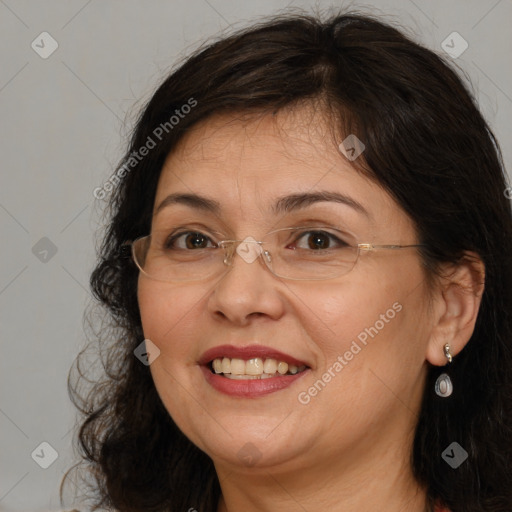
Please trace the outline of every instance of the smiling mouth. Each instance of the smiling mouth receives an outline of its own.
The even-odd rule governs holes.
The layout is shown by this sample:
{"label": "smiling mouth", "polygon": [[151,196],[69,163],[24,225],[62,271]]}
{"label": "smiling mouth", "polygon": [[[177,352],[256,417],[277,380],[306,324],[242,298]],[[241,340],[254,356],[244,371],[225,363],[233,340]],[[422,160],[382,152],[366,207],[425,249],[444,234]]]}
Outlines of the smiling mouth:
{"label": "smiling mouth", "polygon": [[297,366],[286,362],[271,358],[261,358],[257,357],[246,360],[235,358],[223,357],[225,358],[216,358],[209,363],[209,367],[212,373],[234,380],[247,380],[266,379],[270,378],[294,375],[305,371],[308,367],[305,365]]}

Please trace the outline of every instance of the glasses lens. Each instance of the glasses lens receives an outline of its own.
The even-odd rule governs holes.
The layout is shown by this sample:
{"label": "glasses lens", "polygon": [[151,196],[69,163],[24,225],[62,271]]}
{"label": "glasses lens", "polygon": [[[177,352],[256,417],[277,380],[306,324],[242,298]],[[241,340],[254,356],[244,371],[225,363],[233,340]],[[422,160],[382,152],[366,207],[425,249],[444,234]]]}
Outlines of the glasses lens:
{"label": "glasses lens", "polygon": [[224,249],[217,247],[208,236],[200,232],[190,231],[169,235],[172,231],[166,232],[156,232],[151,235],[137,239],[133,244],[133,256],[136,264],[142,272],[154,279],[162,281],[190,281],[203,279],[225,268],[223,261],[224,255]]}
{"label": "glasses lens", "polygon": [[268,235],[269,243],[266,248],[270,255],[267,261],[269,268],[277,275],[284,278],[299,280],[317,280],[338,277],[349,272],[356,263],[358,255],[358,247],[349,245],[344,239],[344,234],[332,228],[324,227],[299,227],[278,230]]}
{"label": "glasses lens", "polygon": [[[252,243],[238,244],[237,253],[248,264],[255,262],[262,251],[264,260],[271,272],[280,277],[295,280],[321,280],[340,276],[349,272],[355,264],[358,256],[358,247],[347,244],[344,233],[329,227],[315,227],[286,228],[274,231],[264,237],[261,244],[252,239]],[[133,257],[140,270],[153,279],[170,282],[200,280],[224,272],[232,262],[234,246],[232,242],[226,243],[214,242],[210,236],[198,231],[172,230],[164,232],[156,232],[149,236],[137,239],[133,244]]]}

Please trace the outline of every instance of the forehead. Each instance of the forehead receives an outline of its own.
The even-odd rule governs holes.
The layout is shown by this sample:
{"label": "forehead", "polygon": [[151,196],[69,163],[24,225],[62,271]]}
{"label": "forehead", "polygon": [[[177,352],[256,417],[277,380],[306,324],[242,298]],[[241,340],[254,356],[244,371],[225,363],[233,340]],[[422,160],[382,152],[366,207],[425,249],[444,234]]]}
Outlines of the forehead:
{"label": "forehead", "polygon": [[[232,173],[245,172],[247,176],[272,168],[280,167],[282,171],[292,171],[291,163],[295,169],[292,174],[297,174],[309,167],[311,172],[316,170],[326,172],[325,166],[340,160],[341,155],[335,148],[334,136],[329,123],[321,112],[310,107],[304,107],[299,109],[282,110],[274,114],[242,114],[218,115],[201,122],[192,128],[168,157],[163,170],[171,166],[178,172],[184,169],[190,178],[194,172],[204,172],[209,168],[215,168],[219,179]],[[311,168],[313,161],[317,164]]]}
{"label": "forehead", "polygon": [[406,214],[381,186],[356,170],[338,148],[342,138],[332,129],[332,125],[321,112],[312,108],[302,108],[264,115],[219,115],[195,125],[168,157],[162,169],[155,202],[155,207],[168,195],[175,192],[197,194],[215,199],[228,212],[241,218],[251,215],[266,215],[277,198],[290,194],[320,191],[331,191],[349,196],[362,205],[377,218],[390,221]]}

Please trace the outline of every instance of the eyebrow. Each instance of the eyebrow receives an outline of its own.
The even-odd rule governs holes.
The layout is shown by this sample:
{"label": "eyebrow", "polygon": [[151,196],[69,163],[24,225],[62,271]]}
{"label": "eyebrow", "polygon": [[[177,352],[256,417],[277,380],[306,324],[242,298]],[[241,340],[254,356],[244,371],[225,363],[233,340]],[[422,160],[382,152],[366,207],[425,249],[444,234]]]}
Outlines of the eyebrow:
{"label": "eyebrow", "polygon": [[162,200],[155,210],[154,215],[158,214],[162,209],[174,204],[182,204],[197,209],[213,213],[217,215],[220,213],[221,207],[217,201],[196,194],[186,193],[172,193]]}
{"label": "eyebrow", "polygon": [[[348,206],[370,218],[371,216],[361,203],[346,195],[335,192],[325,191],[310,193],[300,193],[279,197],[272,208],[274,214],[280,214],[287,213],[292,211],[306,208],[313,204],[320,202],[334,202],[344,204]],[[173,193],[164,198],[156,208],[154,215],[158,214],[163,209],[174,204],[181,204],[207,212],[219,215],[221,211],[221,207],[220,203],[212,199],[192,193]]]}
{"label": "eyebrow", "polygon": [[294,194],[282,197],[277,200],[272,210],[277,214],[305,208],[317,202],[334,202],[344,204],[363,214],[370,219],[371,216],[361,203],[346,195],[340,193],[327,191],[321,191],[319,192]]}

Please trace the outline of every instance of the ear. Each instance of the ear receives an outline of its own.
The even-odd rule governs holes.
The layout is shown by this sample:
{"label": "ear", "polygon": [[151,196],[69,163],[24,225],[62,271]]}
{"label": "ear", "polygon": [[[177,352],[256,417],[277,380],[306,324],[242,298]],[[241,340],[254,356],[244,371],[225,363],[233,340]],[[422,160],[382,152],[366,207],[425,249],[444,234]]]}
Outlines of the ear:
{"label": "ear", "polygon": [[444,265],[435,290],[433,300],[433,317],[434,323],[427,347],[426,359],[433,365],[440,366],[447,364],[443,348],[445,344],[449,344],[451,355],[455,356],[462,351],[473,333],[484,289],[485,277],[485,266],[478,254],[467,251],[457,264],[448,264]]}

